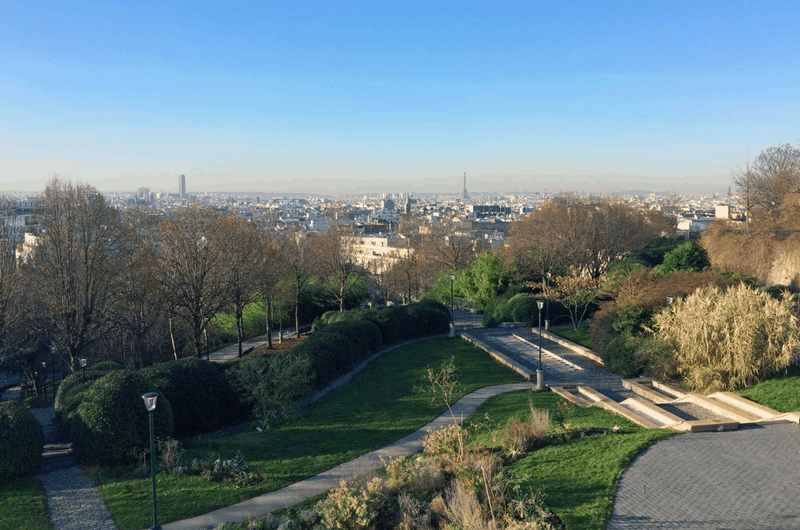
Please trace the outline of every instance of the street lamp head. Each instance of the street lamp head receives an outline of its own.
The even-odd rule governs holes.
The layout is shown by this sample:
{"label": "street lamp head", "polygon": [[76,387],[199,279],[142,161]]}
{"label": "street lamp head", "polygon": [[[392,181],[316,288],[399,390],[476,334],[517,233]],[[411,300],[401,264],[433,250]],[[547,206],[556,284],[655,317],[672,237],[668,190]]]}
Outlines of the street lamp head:
{"label": "street lamp head", "polygon": [[454,281],[455,277],[454,274],[450,274],[450,277],[451,281]]}
{"label": "street lamp head", "polygon": [[540,311],[543,309],[544,305],[544,301],[542,300],[537,300],[537,306]]}
{"label": "street lamp head", "polygon": [[78,359],[79,361],[80,368],[85,368],[87,365],[87,358],[85,357],[81,357]]}
{"label": "street lamp head", "polygon": [[549,280],[551,277],[551,273],[552,272],[548,271],[546,273],[546,278]]}
{"label": "street lamp head", "polygon": [[143,394],[142,397],[144,401],[146,409],[150,412],[154,411],[156,407],[156,403],[158,395],[158,393],[152,392],[148,392],[150,393]]}
{"label": "street lamp head", "polygon": [[674,297],[669,295],[665,297],[667,298],[666,299],[667,305],[670,306],[672,305],[674,301]]}
{"label": "street lamp head", "polygon": [[44,369],[46,366],[46,362],[44,361],[42,361],[41,364]]}

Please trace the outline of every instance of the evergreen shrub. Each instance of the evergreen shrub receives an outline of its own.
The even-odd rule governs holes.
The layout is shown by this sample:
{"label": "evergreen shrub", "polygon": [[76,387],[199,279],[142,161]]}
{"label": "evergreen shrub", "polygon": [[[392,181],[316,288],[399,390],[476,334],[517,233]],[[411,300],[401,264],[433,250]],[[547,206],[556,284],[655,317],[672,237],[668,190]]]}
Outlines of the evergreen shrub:
{"label": "evergreen shrub", "polygon": [[16,478],[35,474],[39,468],[44,444],[44,439],[41,426],[26,408],[16,401],[0,402],[0,487],[5,482]]}
{"label": "evergreen shrub", "polygon": [[72,417],[83,399],[83,392],[89,388],[95,380],[99,379],[111,371],[124,370],[123,366],[115,361],[107,360],[87,367],[84,371],[77,371],[62,380],[56,392],[54,403],[54,408],[57,416],[67,430]]}
{"label": "evergreen shrub", "polygon": [[[87,463],[113,465],[132,461],[137,448],[149,447],[149,414],[144,405],[142,395],[148,392],[159,392],[154,384],[137,372],[123,370],[110,372],[94,382],[84,393],[84,397],[70,425],[70,435],[80,461]],[[167,398],[160,393],[153,419],[155,436],[161,438],[169,437],[173,430],[173,420],[172,409]]]}
{"label": "evergreen shrub", "polygon": [[183,437],[210,432],[229,424],[241,414],[240,406],[236,394],[215,363],[210,363],[195,357],[166,362],[143,369],[140,373],[154,383],[160,393],[168,399],[172,408],[174,421],[174,436]]}
{"label": "evergreen shrub", "polygon": [[644,363],[636,356],[636,338],[627,333],[625,333],[615,337],[603,347],[600,352],[600,356],[606,368],[611,371],[625,378],[637,377],[641,374],[644,368]]}

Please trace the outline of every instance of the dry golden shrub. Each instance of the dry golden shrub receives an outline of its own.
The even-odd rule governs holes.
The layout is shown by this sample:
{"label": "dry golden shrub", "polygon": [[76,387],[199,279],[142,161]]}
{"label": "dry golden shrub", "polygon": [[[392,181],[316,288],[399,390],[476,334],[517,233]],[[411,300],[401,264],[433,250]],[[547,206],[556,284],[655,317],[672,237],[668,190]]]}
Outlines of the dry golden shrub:
{"label": "dry golden shrub", "polygon": [[530,410],[530,414],[528,418],[521,420],[517,418],[512,419],[506,427],[501,436],[501,445],[506,453],[512,457],[516,457],[532,451],[540,447],[545,444],[550,424],[549,411],[536,409],[531,405]]}
{"label": "dry golden shrub", "polygon": [[497,526],[491,519],[486,516],[486,512],[478,496],[470,485],[464,484],[458,480],[454,480],[445,492],[444,500],[446,517],[452,523],[463,529],[476,530],[497,530]]}
{"label": "dry golden shrub", "polygon": [[796,360],[800,337],[795,307],[790,297],[786,296],[778,300],[763,291],[743,285],[725,290],[713,285],[702,288],[655,316],[658,335],[673,344],[677,352],[678,369],[684,374],[686,384],[694,389],[711,391],[732,390],[753,384],[786,367]]}
{"label": "dry golden shrub", "polygon": [[423,449],[424,453],[431,456],[456,455],[460,453],[463,439],[463,434],[461,426],[453,424],[449,426],[429,434],[424,438],[423,445]]}
{"label": "dry golden shrub", "polygon": [[413,497],[406,492],[401,492],[398,496],[398,503],[400,512],[401,520],[397,527],[397,530],[427,530],[432,528],[431,523],[431,511],[425,503],[420,500]]}
{"label": "dry golden shrub", "polygon": [[800,250],[800,243],[793,238],[782,243],[775,231],[757,231],[745,232],[733,230],[727,225],[723,223],[715,223],[703,233],[699,241],[700,245],[706,250],[713,269],[735,272],[756,278],[765,283],[769,276],[776,253],[779,249],[785,251],[795,248]]}
{"label": "dry golden shrub", "polygon": [[366,530],[374,528],[374,524],[386,500],[385,483],[379,478],[374,478],[365,485],[357,480],[350,482],[341,481],[339,485],[322,501],[317,504],[316,508],[320,514],[323,527],[333,530]]}

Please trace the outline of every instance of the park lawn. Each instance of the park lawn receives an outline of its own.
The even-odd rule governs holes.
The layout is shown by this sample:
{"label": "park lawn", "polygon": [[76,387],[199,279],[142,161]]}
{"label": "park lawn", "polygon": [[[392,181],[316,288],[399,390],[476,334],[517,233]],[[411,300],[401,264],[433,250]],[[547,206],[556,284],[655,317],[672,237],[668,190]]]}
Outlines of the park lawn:
{"label": "park lawn", "polygon": [[[534,408],[550,410],[551,423],[557,423],[560,418],[566,426],[582,426],[608,429],[611,433],[590,435],[543,447],[509,466],[507,470],[520,480],[523,487],[543,492],[545,504],[558,515],[570,530],[594,529],[603,530],[611,515],[618,481],[622,473],[636,456],[654,442],[672,436],[673,432],[659,429],[649,430],[638,426],[621,417],[595,407],[583,408],[572,405],[555,393],[529,391],[505,393],[492,398],[482,405],[471,418],[486,432],[477,440],[490,446],[496,437],[493,433],[514,416],[520,417],[528,413],[531,403]],[[615,425],[619,430],[613,432]]]}
{"label": "park lawn", "polygon": [[[437,368],[451,357],[459,371],[459,387],[455,399],[484,386],[523,381],[519,376],[494,362],[481,350],[459,339],[433,339],[399,348],[380,357],[351,381],[321,401],[305,410],[300,421],[261,433],[253,431],[192,444],[187,448],[187,458],[203,458],[218,454],[226,460],[241,450],[251,470],[261,473],[265,478],[261,484],[241,489],[215,483],[196,476],[160,473],[157,477],[159,523],[165,523],[198,515],[251,498],[301,480],[395,441],[417,429],[443,412],[445,408],[431,406],[429,397],[422,392],[428,367]],[[99,469],[93,473],[96,484],[116,524],[121,530],[146,528],[153,524],[149,477],[136,478],[133,465]]]}
{"label": "park lawn", "polygon": [[589,332],[590,322],[583,322],[577,331],[570,325],[553,328],[549,328],[551,332],[557,335],[587,348],[592,349],[592,342],[591,335]]}
{"label": "park lawn", "polygon": [[32,477],[25,477],[9,483],[0,489],[0,530],[53,530],[47,508],[47,499],[44,489],[38,480]]}
{"label": "park lawn", "polygon": [[795,365],[773,378],[745,389],[739,390],[739,394],[750,399],[780,412],[789,412],[800,411],[800,366]]}

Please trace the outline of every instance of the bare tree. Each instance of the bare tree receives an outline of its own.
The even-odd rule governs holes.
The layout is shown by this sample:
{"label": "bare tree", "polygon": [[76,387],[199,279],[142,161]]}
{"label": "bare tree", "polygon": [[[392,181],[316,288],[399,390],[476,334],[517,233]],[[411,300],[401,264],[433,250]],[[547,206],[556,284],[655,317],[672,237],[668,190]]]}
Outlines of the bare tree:
{"label": "bare tree", "polygon": [[477,254],[471,237],[453,221],[443,221],[431,226],[429,230],[429,237],[422,238],[426,249],[426,254],[439,264],[439,271],[443,268],[452,271],[462,270],[469,266],[475,258]]}
{"label": "bare tree", "polygon": [[120,261],[119,234],[119,213],[91,186],[66,182],[56,178],[50,181],[37,202],[38,217],[41,234],[27,267],[30,280],[29,288],[34,292],[38,310],[30,322],[41,336],[46,337],[56,346],[58,353],[74,371],[77,366],[77,359],[109,328],[111,311],[119,277],[118,271],[125,265]]}
{"label": "bare tree", "polygon": [[317,270],[314,253],[312,252],[313,244],[318,235],[297,231],[291,233],[290,244],[287,249],[287,261],[289,272],[291,297],[294,308],[295,329],[299,337],[300,331],[299,315],[301,303],[306,296],[309,285]]}
{"label": "bare tree", "polygon": [[734,172],[733,183],[737,186],[739,203],[745,210],[745,222],[746,230],[749,231],[751,227],[751,212],[757,201],[757,181],[756,174],[751,166],[748,150],[748,155],[747,162],[744,168],[739,168]]}
{"label": "bare tree", "polygon": [[281,292],[281,286],[289,279],[290,273],[290,245],[294,244],[293,238],[275,235],[271,236],[262,231],[260,241],[260,254],[259,267],[256,278],[256,284],[260,295],[265,305],[265,315],[269,349],[272,349],[272,340],[271,331],[274,324],[274,312],[276,303],[279,299]]}
{"label": "bare tree", "polygon": [[231,250],[226,227],[221,215],[212,208],[193,203],[173,212],[160,223],[160,238],[161,276],[164,286],[164,297],[173,310],[175,315],[183,319],[190,329],[196,356],[201,357],[204,333],[214,316],[229,303],[229,284],[228,265]]}
{"label": "bare tree", "polygon": [[15,204],[3,198],[0,202],[0,366],[14,354],[17,349],[15,341],[10,338],[24,313],[24,300],[20,292],[20,274],[16,254],[17,246],[22,244],[23,228],[17,225],[17,213]]}
{"label": "bare tree", "polygon": [[237,330],[238,356],[242,358],[244,331],[243,315],[245,306],[252,302],[257,289],[257,277],[260,265],[258,258],[260,239],[259,229],[247,221],[232,214],[222,218],[228,237],[229,250],[227,262],[227,268],[230,303],[234,312]]}
{"label": "bare tree", "polygon": [[159,330],[165,311],[159,278],[158,241],[158,218],[155,212],[147,208],[136,207],[126,212],[122,220],[118,247],[125,266],[119,268],[119,282],[114,293],[114,301],[111,314],[115,324],[122,333],[122,339],[127,336],[133,352],[132,361],[137,368],[151,365],[153,361],[153,353],[158,349],[160,342]]}
{"label": "bare tree", "polygon": [[753,161],[752,171],[755,175],[755,193],[758,203],[769,215],[775,215],[779,212],[784,197],[788,194],[800,191],[800,149],[787,143],[774,146],[764,149]]}
{"label": "bare tree", "polygon": [[339,304],[339,312],[344,311],[346,296],[352,285],[366,276],[368,272],[359,262],[354,247],[356,239],[351,228],[343,224],[336,224],[319,237],[314,249],[318,252],[320,271],[327,290]]}
{"label": "bare tree", "polygon": [[505,253],[505,258],[512,275],[522,281],[540,281],[548,271],[561,276],[585,276],[596,279],[603,275],[611,262],[630,252],[644,248],[649,241],[670,230],[674,225],[665,217],[653,212],[644,212],[627,205],[611,203],[600,199],[583,200],[572,196],[562,196],[544,205],[530,216],[514,225],[511,230],[510,243]]}

